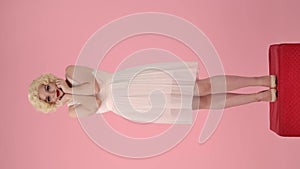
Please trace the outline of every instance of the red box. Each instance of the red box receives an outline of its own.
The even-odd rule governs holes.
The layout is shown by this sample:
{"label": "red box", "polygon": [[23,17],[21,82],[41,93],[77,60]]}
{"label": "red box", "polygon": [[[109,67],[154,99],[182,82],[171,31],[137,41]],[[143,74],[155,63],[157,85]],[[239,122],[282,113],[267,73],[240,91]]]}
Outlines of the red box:
{"label": "red box", "polygon": [[278,97],[276,102],[270,103],[270,129],[276,133],[281,136],[300,136],[300,44],[275,44],[270,46],[269,51],[269,70],[270,74],[275,74],[277,77],[277,83]]}

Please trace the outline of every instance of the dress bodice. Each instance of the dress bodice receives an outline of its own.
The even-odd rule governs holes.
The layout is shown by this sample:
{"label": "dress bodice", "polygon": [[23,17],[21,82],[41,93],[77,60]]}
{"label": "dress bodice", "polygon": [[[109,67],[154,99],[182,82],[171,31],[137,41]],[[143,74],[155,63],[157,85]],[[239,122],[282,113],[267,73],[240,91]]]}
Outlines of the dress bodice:
{"label": "dress bodice", "polygon": [[97,81],[100,87],[100,91],[98,94],[98,96],[102,102],[102,103],[97,112],[96,113],[98,114],[110,111],[114,110],[112,109],[113,105],[111,91],[112,79],[112,75],[114,74],[101,70],[94,70],[92,73]]}
{"label": "dress bodice", "polygon": [[[98,114],[110,111],[112,111],[112,101],[110,93],[111,91],[111,85],[112,73],[100,70],[95,70],[91,72],[94,78],[95,78],[99,85],[100,90],[98,94],[98,96],[102,102],[101,105],[96,113]],[[87,104],[94,104],[89,102],[93,102],[94,101],[87,102],[89,101],[82,101],[85,103],[80,103],[77,101],[81,99],[76,99],[76,101],[73,100],[75,99],[73,99],[68,102],[68,106],[70,106],[76,104],[84,104],[88,107],[89,105]],[[78,85],[79,85],[79,83],[70,78],[66,76],[66,78],[74,87]]]}

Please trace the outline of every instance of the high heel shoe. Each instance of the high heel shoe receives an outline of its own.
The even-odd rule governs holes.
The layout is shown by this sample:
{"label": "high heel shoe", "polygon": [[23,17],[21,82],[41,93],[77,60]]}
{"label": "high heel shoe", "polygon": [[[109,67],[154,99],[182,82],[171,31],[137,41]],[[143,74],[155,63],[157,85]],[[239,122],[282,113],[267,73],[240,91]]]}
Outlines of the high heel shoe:
{"label": "high heel shoe", "polygon": [[276,88],[277,84],[277,80],[276,75],[270,75],[270,79],[271,83],[270,87],[272,88]]}

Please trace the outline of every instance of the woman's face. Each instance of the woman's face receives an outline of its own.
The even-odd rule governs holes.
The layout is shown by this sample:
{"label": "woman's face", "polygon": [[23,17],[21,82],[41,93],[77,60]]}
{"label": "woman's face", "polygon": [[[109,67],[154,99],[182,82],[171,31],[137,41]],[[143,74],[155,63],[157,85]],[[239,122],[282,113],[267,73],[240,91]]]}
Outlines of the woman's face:
{"label": "woman's face", "polygon": [[40,85],[38,90],[39,96],[40,99],[48,103],[56,103],[58,99],[59,100],[63,95],[63,91],[61,89],[57,88],[56,84],[53,82],[48,83],[50,84],[44,85],[45,84]]}

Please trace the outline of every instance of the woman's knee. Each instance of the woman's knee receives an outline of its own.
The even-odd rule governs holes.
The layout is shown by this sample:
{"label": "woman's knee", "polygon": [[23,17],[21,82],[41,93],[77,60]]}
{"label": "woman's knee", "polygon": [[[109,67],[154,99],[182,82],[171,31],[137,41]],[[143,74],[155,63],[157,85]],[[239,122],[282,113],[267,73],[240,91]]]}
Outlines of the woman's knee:
{"label": "woman's knee", "polygon": [[208,109],[210,108],[211,100],[211,96],[209,95],[205,96],[194,96],[192,105],[193,109]]}
{"label": "woman's knee", "polygon": [[211,104],[211,95],[206,95],[208,96],[201,96],[200,99],[200,109],[209,109]]}
{"label": "woman's knee", "polygon": [[198,80],[196,82],[196,86],[195,88],[197,89],[195,89],[197,93],[198,96],[203,96],[207,95],[211,93],[211,88],[210,79],[208,78],[204,79]]}

